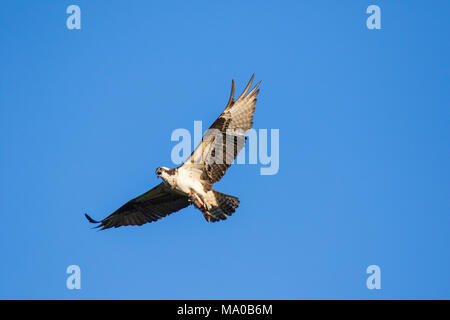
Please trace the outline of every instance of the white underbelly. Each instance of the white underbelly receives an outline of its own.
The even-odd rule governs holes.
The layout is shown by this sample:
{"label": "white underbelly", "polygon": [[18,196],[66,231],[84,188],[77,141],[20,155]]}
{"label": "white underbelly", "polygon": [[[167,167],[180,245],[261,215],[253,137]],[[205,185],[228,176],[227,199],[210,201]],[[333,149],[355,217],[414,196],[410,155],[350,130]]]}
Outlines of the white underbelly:
{"label": "white underbelly", "polygon": [[203,186],[199,180],[194,179],[190,176],[188,172],[180,171],[178,172],[178,176],[176,180],[176,184],[175,189],[185,194],[189,194],[192,191],[196,192],[195,193],[203,195],[204,194],[204,190]]}

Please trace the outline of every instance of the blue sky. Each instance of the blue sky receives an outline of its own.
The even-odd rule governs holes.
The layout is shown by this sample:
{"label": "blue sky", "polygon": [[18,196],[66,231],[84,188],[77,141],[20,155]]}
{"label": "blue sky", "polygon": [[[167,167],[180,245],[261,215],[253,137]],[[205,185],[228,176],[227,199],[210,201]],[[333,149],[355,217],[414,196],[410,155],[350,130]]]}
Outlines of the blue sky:
{"label": "blue sky", "polygon": [[[450,3],[446,1],[168,1],[46,1],[5,1],[0,12],[0,209],[2,221],[0,236],[0,298],[69,299],[381,299],[450,298],[450,244],[449,57]],[[207,224],[199,212],[191,207],[158,222],[139,227],[128,227],[99,232],[92,230],[82,213],[101,219],[132,198],[159,183],[154,173],[157,166],[172,166],[170,133],[177,128],[193,129],[193,120],[203,120],[205,128],[220,114],[227,100],[232,77],[240,92],[252,74],[263,81],[255,115],[255,128],[280,129],[280,171],[274,176],[261,176],[259,165],[234,165],[215,189],[240,197],[241,207],[227,222]],[[66,7],[72,4],[81,6],[81,30],[66,29]],[[373,3],[381,7],[381,30],[366,29],[366,8]],[[373,264],[381,266],[381,290],[366,289],[366,267]],[[66,289],[66,267],[73,264],[81,267],[81,290]]]}

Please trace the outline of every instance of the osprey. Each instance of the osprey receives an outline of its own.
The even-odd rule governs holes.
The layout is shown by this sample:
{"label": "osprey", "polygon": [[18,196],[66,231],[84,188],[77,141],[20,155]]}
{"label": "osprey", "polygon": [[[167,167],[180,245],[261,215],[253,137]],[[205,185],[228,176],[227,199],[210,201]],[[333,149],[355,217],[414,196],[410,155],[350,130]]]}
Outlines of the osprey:
{"label": "osprey", "polygon": [[213,184],[221,179],[239,152],[244,147],[246,138],[244,134],[249,131],[253,124],[253,116],[257,99],[259,83],[249,91],[254,78],[254,74],[240,96],[235,102],[234,97],[235,85],[232,79],[231,93],[227,104],[224,110],[203,136],[202,140],[189,157],[182,165],[176,168],[158,167],[155,174],[162,179],[161,183],[147,192],[128,202],[103,220],[97,221],[85,214],[89,222],[99,224],[96,228],[106,229],[114,227],[133,225],[140,225],[158,220],[191,204],[201,211],[205,219],[209,222],[215,222],[226,219],[234,213],[240,202],[238,198],[212,189]]}

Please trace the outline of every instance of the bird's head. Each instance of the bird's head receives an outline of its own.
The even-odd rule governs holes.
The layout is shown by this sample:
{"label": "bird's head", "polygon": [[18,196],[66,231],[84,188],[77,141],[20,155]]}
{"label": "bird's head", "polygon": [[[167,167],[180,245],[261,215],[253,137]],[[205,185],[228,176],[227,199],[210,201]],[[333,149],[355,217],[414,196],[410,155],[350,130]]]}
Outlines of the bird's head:
{"label": "bird's head", "polygon": [[172,169],[164,167],[158,167],[156,170],[156,175],[160,178],[161,178],[166,181],[167,181],[169,177],[175,174],[175,169]]}

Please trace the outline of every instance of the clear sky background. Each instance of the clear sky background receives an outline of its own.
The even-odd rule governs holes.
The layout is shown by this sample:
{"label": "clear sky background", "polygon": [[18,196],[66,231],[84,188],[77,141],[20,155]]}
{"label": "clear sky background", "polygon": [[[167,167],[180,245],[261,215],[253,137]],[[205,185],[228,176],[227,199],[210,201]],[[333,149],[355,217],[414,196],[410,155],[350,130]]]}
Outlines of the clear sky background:
{"label": "clear sky background", "polygon": [[[279,299],[338,298],[343,299],[450,298],[450,150],[450,85],[450,1],[98,1],[40,1],[3,1],[0,10],[0,298],[71,299]],[[255,128],[280,129],[280,171],[274,176],[260,176],[260,165],[234,165],[215,189],[240,197],[240,209],[228,221],[209,225],[192,206],[155,223],[96,232],[83,216],[84,211],[101,219],[127,201],[159,183],[154,170],[161,165],[171,167],[172,131],[177,128],[193,129],[193,120],[203,120],[205,127],[213,122],[227,102],[232,77],[240,93],[253,72],[263,81],[255,115]],[[66,268],[73,263],[81,267],[82,290],[66,289]],[[66,7],[72,4],[81,6],[81,30],[66,29]],[[373,3],[381,7],[381,30],[366,29],[366,8]],[[381,290],[366,289],[366,268],[373,263],[381,267]]]}

